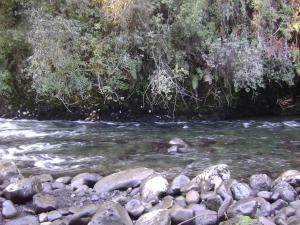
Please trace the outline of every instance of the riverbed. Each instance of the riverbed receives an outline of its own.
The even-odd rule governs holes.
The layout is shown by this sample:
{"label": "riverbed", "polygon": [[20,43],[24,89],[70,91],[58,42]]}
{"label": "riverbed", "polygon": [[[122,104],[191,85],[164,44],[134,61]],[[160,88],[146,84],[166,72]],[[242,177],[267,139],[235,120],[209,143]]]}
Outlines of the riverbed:
{"label": "riverbed", "polygon": [[[12,159],[24,174],[36,174],[49,173],[53,175],[69,175],[87,171],[93,171],[105,175],[119,170],[137,167],[145,167],[152,168],[158,171],[163,171],[169,175],[183,173],[189,176],[193,176],[209,166],[217,164],[228,164],[235,177],[247,177],[251,174],[258,173],[266,173],[274,177],[288,169],[300,169],[300,119],[265,119],[222,121],[179,121],[173,122],[160,120],[149,122],[140,121],[132,122],[120,122],[102,121],[96,122],[74,121],[45,121],[0,119],[0,159]],[[193,147],[193,151],[186,153],[169,154],[162,148],[174,137],[182,138]]]}

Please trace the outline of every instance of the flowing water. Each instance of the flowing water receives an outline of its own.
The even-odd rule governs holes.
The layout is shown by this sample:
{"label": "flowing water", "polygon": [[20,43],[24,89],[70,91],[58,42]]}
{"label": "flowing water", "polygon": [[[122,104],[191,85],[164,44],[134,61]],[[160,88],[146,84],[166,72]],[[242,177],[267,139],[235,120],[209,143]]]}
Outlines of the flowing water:
{"label": "flowing water", "polygon": [[[158,171],[165,171],[169,174],[184,173],[191,176],[211,165],[222,163],[228,164],[236,177],[245,177],[251,174],[263,172],[275,175],[287,169],[300,169],[300,119],[280,120],[275,119],[222,121],[215,122],[209,121],[177,122],[107,122],[103,121],[94,123],[87,122],[14,120],[0,119],[0,158],[14,160],[24,174],[31,174],[50,173],[54,175],[71,174],[87,171],[96,171],[105,174],[122,169],[142,166],[152,168]],[[171,155],[158,149],[174,137],[178,137],[187,141],[195,149],[191,152]]]}

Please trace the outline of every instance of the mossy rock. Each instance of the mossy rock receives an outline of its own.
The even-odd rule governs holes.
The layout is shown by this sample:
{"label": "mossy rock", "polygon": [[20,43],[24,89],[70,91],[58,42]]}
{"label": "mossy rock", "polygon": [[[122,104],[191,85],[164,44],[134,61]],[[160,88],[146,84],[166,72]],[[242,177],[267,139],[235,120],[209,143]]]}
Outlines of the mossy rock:
{"label": "mossy rock", "polygon": [[221,223],[219,224],[222,225],[261,225],[263,224],[256,219],[252,219],[251,217],[247,216],[237,216],[233,218],[228,220]]}

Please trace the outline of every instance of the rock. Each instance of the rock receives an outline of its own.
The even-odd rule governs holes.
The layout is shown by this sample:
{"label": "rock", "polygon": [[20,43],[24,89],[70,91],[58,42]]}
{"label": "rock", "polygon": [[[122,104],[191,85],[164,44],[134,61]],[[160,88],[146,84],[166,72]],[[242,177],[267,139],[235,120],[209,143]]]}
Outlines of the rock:
{"label": "rock", "polygon": [[274,182],[275,185],[283,181],[286,182],[295,187],[299,187],[300,185],[300,172],[296,170],[289,170],[285,172],[280,175]]}
{"label": "rock", "polygon": [[291,202],[295,200],[297,196],[297,194],[293,187],[291,185],[284,181],[283,181],[279,183],[272,188],[273,194],[271,198],[273,199],[273,195],[274,196],[278,197],[277,196],[282,199],[288,202]]}
{"label": "rock", "polygon": [[[90,204],[82,207],[77,208],[70,210],[73,214],[74,215],[70,216],[69,223],[68,225],[75,225],[80,224],[82,218],[89,217],[87,218],[94,216],[96,212],[99,206],[99,205],[94,204]],[[86,222],[85,224],[87,224]]]}
{"label": "rock", "polygon": [[44,182],[46,183],[42,183],[42,192],[49,193],[52,189],[52,184],[48,182]]}
{"label": "rock", "polygon": [[55,189],[64,189],[66,185],[62,183],[56,181],[52,183],[52,188]]}
{"label": "rock", "polygon": [[169,154],[175,154],[179,152],[179,147],[177,146],[172,146],[168,148],[167,151]]}
{"label": "rock", "polygon": [[252,191],[248,184],[244,183],[234,183],[233,185],[232,183],[231,189],[234,199],[238,201],[239,200],[247,198],[251,196],[252,195]]}
{"label": "rock", "polygon": [[196,182],[191,182],[183,186],[180,190],[181,193],[186,193],[192,190],[195,190],[201,192],[201,190],[200,185]]}
{"label": "rock", "polygon": [[255,219],[253,219],[248,216],[238,215],[240,216],[237,216],[221,223],[219,224],[222,225],[262,225],[260,221],[259,223],[259,220]]}
{"label": "rock", "polygon": [[194,219],[191,218],[195,217],[194,216],[194,211],[192,209],[182,208],[181,206],[177,205],[176,205],[172,207],[170,211],[172,222],[173,220],[173,223],[177,224],[191,219],[193,219],[192,220],[184,224],[186,224],[186,225],[190,224],[194,224]]}
{"label": "rock", "polygon": [[88,187],[93,188],[93,186],[103,177],[95,173],[81,173],[74,177],[71,181],[71,186],[76,189],[83,185],[87,185]]}
{"label": "rock", "polygon": [[192,181],[198,183],[199,186],[200,184],[201,189],[206,191],[216,189],[220,186],[223,181],[223,180],[227,180],[230,179],[230,172],[228,168],[228,165],[224,164],[220,164],[218,165],[212,166],[206,169],[201,173],[195,177]]}
{"label": "rock", "polygon": [[258,197],[256,198],[257,204],[257,206],[256,217],[260,217],[262,216],[267,217],[271,215],[273,209],[272,208],[271,204],[263,198]]}
{"label": "rock", "polygon": [[186,142],[179,138],[174,138],[170,140],[169,143],[171,145],[176,145],[182,147],[188,147],[189,146]]}
{"label": "rock", "polygon": [[218,221],[218,219],[217,212],[210,210],[204,210],[197,213],[195,219],[195,225],[216,225]]}
{"label": "rock", "polygon": [[118,203],[112,202],[113,201],[109,201],[104,203],[99,207],[97,211],[88,224],[89,225],[133,225],[133,224],[126,210]]}
{"label": "rock", "polygon": [[43,174],[34,176],[32,176],[39,179],[41,183],[49,182],[53,182],[53,177],[49,174]]}
{"label": "rock", "polygon": [[163,177],[159,175],[155,175],[151,176],[144,181],[141,186],[141,196],[144,202],[157,202],[160,197],[164,194],[165,194],[168,188],[168,181]]}
{"label": "rock", "polygon": [[57,208],[57,202],[56,198],[51,195],[42,193],[40,193],[33,196],[33,205],[37,213],[48,212]]}
{"label": "rock", "polygon": [[47,213],[43,213],[39,214],[38,218],[39,216],[39,222],[47,222],[48,218],[48,217]]}
{"label": "rock", "polygon": [[287,221],[288,225],[300,225],[300,218],[296,216],[292,216],[288,218]]}
{"label": "rock", "polygon": [[15,178],[19,176],[20,176],[19,170],[18,169],[14,162],[10,160],[0,160],[0,184],[2,184],[3,183],[5,179],[9,179],[14,177]]}
{"label": "rock", "polygon": [[7,200],[3,202],[2,207],[2,215],[6,218],[8,219],[11,218],[15,217],[17,214],[17,210],[13,204],[10,200]]}
{"label": "rock", "polygon": [[260,223],[263,225],[275,225],[275,223],[271,220],[265,217],[260,217],[258,218]]}
{"label": "rock", "polygon": [[172,207],[174,203],[174,201],[173,197],[169,196],[165,196],[162,201],[162,203],[161,207],[164,209],[168,209],[172,208]]}
{"label": "rock", "polygon": [[101,193],[106,193],[114,190],[121,189],[127,189],[131,187],[136,187],[140,185],[142,181],[149,177],[149,176],[154,174],[154,170],[146,168],[138,168],[136,169],[131,169],[112,174],[108,176],[107,176],[100,180],[95,184],[94,189],[98,194]]}
{"label": "rock", "polygon": [[210,193],[205,196],[206,195],[201,195],[201,197],[203,201],[207,208],[214,211],[218,211],[218,210],[222,204],[223,201],[221,197],[218,195],[214,193]]}
{"label": "rock", "polygon": [[193,190],[189,191],[186,195],[186,203],[189,204],[194,204],[192,203],[196,204],[199,203],[200,199],[200,195],[197,191]]}
{"label": "rock", "polygon": [[228,216],[230,217],[234,217],[238,215],[253,216],[255,215],[257,208],[257,202],[255,198],[251,197],[250,198],[244,199],[237,202],[230,206],[227,212]]}
{"label": "rock", "polygon": [[127,203],[125,207],[128,212],[132,217],[137,218],[142,215],[145,209],[145,208],[140,200],[134,199],[131,200]]}
{"label": "rock", "polygon": [[183,187],[189,183],[190,181],[190,180],[187,176],[183,175],[178,175],[180,176],[175,177],[171,183],[169,190],[170,195],[171,194],[176,194],[174,195],[180,194],[181,191],[180,191],[182,187]]}
{"label": "rock", "polygon": [[295,200],[297,201],[290,202],[290,206],[294,208],[296,211],[296,209],[300,209],[300,200]]}
{"label": "rock", "polygon": [[47,216],[49,222],[50,221],[54,221],[62,218],[62,216],[60,212],[56,210],[49,212]]}
{"label": "rock", "polygon": [[288,203],[285,201],[281,199],[279,199],[273,203],[272,203],[271,207],[272,205],[272,210],[277,211],[278,211],[287,206],[288,206]]}
{"label": "rock", "polygon": [[135,225],[170,225],[171,223],[171,218],[168,210],[164,209],[158,209],[160,210],[155,210],[150,212],[143,215],[136,221]]}
{"label": "rock", "polygon": [[72,178],[68,176],[66,176],[58,178],[54,181],[61,183],[65,184],[65,185],[70,183],[72,179]]}
{"label": "rock", "polygon": [[42,189],[41,183],[39,179],[35,178],[25,178],[20,180],[15,183],[11,184],[5,188],[4,192],[4,196],[8,199],[12,200],[14,202],[21,202],[26,201],[31,199],[33,195],[41,191]]}
{"label": "rock", "polygon": [[250,178],[250,186],[256,193],[262,191],[268,191],[270,190],[272,185],[272,181],[270,177],[265,174],[255,174],[257,175],[252,175]]}
{"label": "rock", "polygon": [[280,213],[281,213],[287,216],[288,217],[294,216],[296,212],[296,211],[293,207],[289,206],[286,207],[282,209],[281,209]]}
{"label": "rock", "polygon": [[33,216],[23,216],[25,217],[21,217],[10,221],[5,224],[6,225],[39,225],[39,221],[38,221],[37,217]]}
{"label": "rock", "polygon": [[184,197],[183,196],[179,196],[175,198],[175,203],[180,206],[182,207],[186,207],[186,202]]}
{"label": "rock", "polygon": [[187,206],[188,209],[192,209],[193,210],[195,215],[202,211],[207,209],[205,205],[201,203],[202,204],[191,204]]}
{"label": "rock", "polygon": [[259,197],[263,198],[267,200],[271,200],[272,192],[266,191],[261,191],[257,193],[257,197]]}

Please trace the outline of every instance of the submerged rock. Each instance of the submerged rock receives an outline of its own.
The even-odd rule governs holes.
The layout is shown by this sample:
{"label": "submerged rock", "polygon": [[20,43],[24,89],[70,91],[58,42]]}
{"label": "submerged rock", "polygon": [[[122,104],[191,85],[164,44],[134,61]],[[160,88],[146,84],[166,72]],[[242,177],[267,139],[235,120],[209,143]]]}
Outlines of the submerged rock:
{"label": "submerged rock", "polygon": [[164,209],[160,209],[149,212],[143,215],[136,221],[135,225],[171,225],[171,217],[168,210]]}
{"label": "submerged rock", "polygon": [[158,201],[159,197],[160,197],[167,192],[168,186],[169,185],[167,180],[163,177],[159,175],[155,175],[146,179],[141,186],[141,195],[142,199],[146,202],[149,202],[154,201],[154,202]]}
{"label": "submerged rock", "polygon": [[121,189],[127,189],[127,188],[139,186],[143,180],[144,180],[149,176],[154,174],[154,170],[146,168],[139,168],[135,169],[130,169],[115,173],[105,177],[97,182],[94,187],[94,190],[98,193],[106,193],[114,190]]}
{"label": "submerged rock", "polygon": [[218,165],[212,166],[206,169],[201,173],[195,177],[192,181],[198,183],[203,190],[208,190],[217,189],[217,187],[219,187],[224,180],[227,180],[231,178],[230,172],[228,168],[228,165],[224,164],[220,164]]}
{"label": "submerged rock", "polygon": [[133,225],[133,224],[127,212],[120,204],[115,202],[110,201],[104,203],[100,206],[95,214],[92,218],[88,225]]}
{"label": "submerged rock", "polygon": [[26,201],[31,199],[33,195],[41,191],[42,189],[41,183],[39,179],[37,178],[25,178],[20,180],[15,183],[11,184],[5,188],[4,192],[4,196],[8,199],[12,200],[14,202],[21,202]]}

